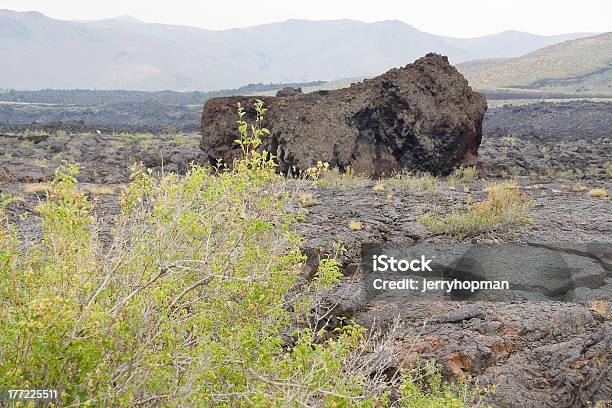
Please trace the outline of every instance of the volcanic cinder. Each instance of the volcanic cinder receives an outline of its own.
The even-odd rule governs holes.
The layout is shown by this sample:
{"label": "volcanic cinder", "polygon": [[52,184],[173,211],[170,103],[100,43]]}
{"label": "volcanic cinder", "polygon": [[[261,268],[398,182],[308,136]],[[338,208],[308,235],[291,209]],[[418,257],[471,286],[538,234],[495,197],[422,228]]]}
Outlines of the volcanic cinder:
{"label": "volcanic cinder", "polygon": [[[404,170],[426,171],[436,175],[448,175],[458,164],[475,165],[482,136],[482,123],[487,107],[484,97],[470,88],[467,81],[448,61],[446,57],[431,53],[402,68],[390,70],[382,75],[342,89],[304,94],[298,91],[281,93],[288,96],[261,97],[268,109],[264,125],[272,132],[262,146],[277,156],[280,172],[300,172],[322,160],[343,170],[350,166],[357,173],[378,176]],[[236,106],[239,101],[245,107],[252,107],[256,97],[225,97],[209,99],[205,104],[202,117],[202,140],[200,145],[212,163],[220,159],[230,164],[242,151],[236,144]],[[247,119],[254,119],[254,108],[247,110]]]}

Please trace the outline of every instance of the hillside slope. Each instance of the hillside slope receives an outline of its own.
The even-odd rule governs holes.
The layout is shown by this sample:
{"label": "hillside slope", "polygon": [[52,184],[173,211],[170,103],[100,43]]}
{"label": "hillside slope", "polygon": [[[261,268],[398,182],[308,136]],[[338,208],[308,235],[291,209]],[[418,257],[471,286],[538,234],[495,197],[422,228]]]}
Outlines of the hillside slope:
{"label": "hillside slope", "polygon": [[480,58],[503,58],[520,56],[545,47],[566,41],[595,35],[597,33],[576,33],[548,36],[541,36],[513,30],[509,30],[495,34],[486,36],[470,38],[452,38],[446,37],[447,42],[456,47],[464,50]]}
{"label": "hillside slope", "polygon": [[517,58],[475,61],[460,64],[456,66],[476,89],[520,89],[576,93],[605,94],[612,94],[612,32],[604,34],[568,41],[550,46]]}
{"label": "hillside slope", "polygon": [[428,34],[398,20],[367,23],[349,20],[323,21],[294,20],[239,29],[212,31],[191,27],[144,23],[128,16],[98,21],[82,22],[55,20],[36,12],[18,12],[0,9],[0,89],[73,89],[105,89],[206,91],[239,87],[251,83],[307,82],[378,75],[392,67],[403,66],[431,51],[449,56],[452,63],[493,56],[513,57],[525,51],[532,51],[549,42],[562,40],[556,37],[542,37],[524,33],[519,35],[504,33],[479,39],[454,39]]}

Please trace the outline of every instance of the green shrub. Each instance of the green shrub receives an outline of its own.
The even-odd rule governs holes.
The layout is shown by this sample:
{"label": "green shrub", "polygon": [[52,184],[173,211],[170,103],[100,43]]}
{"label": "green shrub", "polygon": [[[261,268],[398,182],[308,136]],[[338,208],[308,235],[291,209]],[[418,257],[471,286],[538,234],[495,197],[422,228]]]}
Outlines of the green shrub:
{"label": "green shrub", "polygon": [[436,408],[445,407],[462,408],[478,406],[486,406],[480,402],[488,395],[495,392],[495,387],[485,388],[473,387],[469,387],[467,382],[463,381],[454,386],[443,380],[439,370],[434,361],[429,361],[424,364],[418,362],[416,367],[403,373],[399,389],[400,397],[397,402],[398,406],[404,408]]}
{"label": "green shrub", "polygon": [[[299,238],[292,228],[293,215],[286,210],[289,197],[284,180],[275,173],[271,155],[256,149],[267,131],[259,126],[265,109],[258,103],[258,118],[251,132],[241,120],[239,142],[245,157],[233,164],[235,169],[218,173],[202,167],[193,167],[183,179],[172,174],[156,180],[148,171],[136,171],[121,197],[122,212],[115,224],[111,245],[103,245],[97,232],[94,205],[77,187],[75,166],[66,166],[57,172],[46,199],[37,209],[43,220],[44,237],[21,252],[13,230],[2,217],[0,260],[3,284],[0,293],[4,318],[0,321],[0,387],[61,386],[64,404],[93,404],[109,406],[158,405],[187,405],[266,406],[358,399],[364,402],[362,377],[343,375],[341,362],[359,340],[363,329],[348,324],[327,341],[319,341],[318,334],[305,329],[292,333],[296,340],[290,354],[285,352],[280,335],[296,319],[295,312],[287,309],[285,299],[297,279],[300,261]],[[337,278],[331,259],[322,264],[322,278],[313,282],[328,285]]]}

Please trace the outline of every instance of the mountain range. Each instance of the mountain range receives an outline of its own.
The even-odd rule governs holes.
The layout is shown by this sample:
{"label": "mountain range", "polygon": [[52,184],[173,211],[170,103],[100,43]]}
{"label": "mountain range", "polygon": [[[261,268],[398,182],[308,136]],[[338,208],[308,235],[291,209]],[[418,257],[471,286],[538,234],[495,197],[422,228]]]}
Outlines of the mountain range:
{"label": "mountain range", "polygon": [[452,64],[483,58],[513,58],[560,42],[588,36],[593,33],[577,33],[555,36],[542,36],[516,31],[507,31],[488,36],[464,39],[439,36],[420,31],[406,23],[396,20],[367,23],[350,20],[320,21],[294,20],[245,28],[213,31],[192,27],[146,23],[129,16],[96,21],[68,21],[53,19],[37,12],[19,12],[0,9],[0,89],[104,89],[206,91],[239,87],[251,83],[305,82],[377,75],[392,67],[403,66],[429,52],[437,52],[448,56]]}

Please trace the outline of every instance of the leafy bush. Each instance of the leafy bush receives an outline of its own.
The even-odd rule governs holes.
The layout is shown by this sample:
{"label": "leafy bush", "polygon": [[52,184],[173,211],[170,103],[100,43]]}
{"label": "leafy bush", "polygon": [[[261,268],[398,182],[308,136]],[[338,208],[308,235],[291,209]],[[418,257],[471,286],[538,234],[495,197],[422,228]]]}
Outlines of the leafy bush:
{"label": "leafy bush", "polygon": [[434,233],[456,235],[462,237],[477,235],[481,233],[525,224],[531,222],[528,216],[531,199],[527,194],[521,193],[518,185],[513,182],[493,184],[486,188],[488,195],[486,200],[468,206],[467,211],[456,210],[447,215],[442,215],[432,212],[419,216],[418,221],[432,229]]}
{"label": "leafy bush", "polygon": [[434,408],[445,407],[462,408],[476,406],[484,406],[479,401],[486,395],[495,392],[495,387],[485,388],[474,387],[470,388],[465,381],[453,386],[443,380],[438,368],[433,361],[429,361],[424,364],[418,362],[415,368],[407,372],[403,373],[399,389],[399,393],[398,406],[404,408]]}

